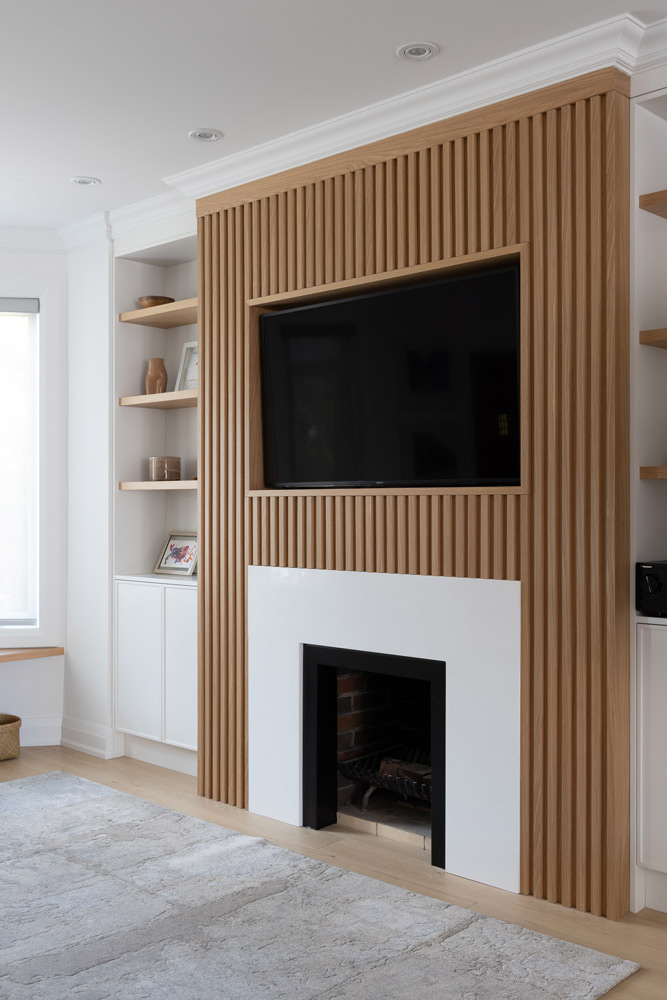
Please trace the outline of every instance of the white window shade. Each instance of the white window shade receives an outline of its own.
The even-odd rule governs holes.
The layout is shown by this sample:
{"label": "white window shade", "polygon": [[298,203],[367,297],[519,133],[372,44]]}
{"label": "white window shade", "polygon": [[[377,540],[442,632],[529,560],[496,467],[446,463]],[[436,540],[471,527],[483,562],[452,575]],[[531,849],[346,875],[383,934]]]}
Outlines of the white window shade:
{"label": "white window shade", "polygon": [[39,376],[38,299],[6,299],[0,298],[0,521],[0,536],[3,540],[4,557],[0,562],[0,628],[38,626],[39,506]]}

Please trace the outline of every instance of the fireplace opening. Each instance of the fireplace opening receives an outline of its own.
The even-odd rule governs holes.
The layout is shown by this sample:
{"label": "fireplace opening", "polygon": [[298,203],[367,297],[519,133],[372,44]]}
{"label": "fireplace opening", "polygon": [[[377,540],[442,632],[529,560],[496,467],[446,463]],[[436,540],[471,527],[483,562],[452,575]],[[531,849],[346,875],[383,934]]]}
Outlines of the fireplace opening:
{"label": "fireplace opening", "polygon": [[431,790],[432,784],[430,698],[430,683],[423,679],[361,671],[353,672],[337,669],[337,728],[338,816],[344,820],[352,820],[363,829],[377,830],[378,835],[400,829],[416,844],[424,845],[424,838],[431,838]]}
{"label": "fireplace opening", "polygon": [[445,662],[336,648],[304,645],[304,677],[303,812],[305,825],[318,828],[336,823],[337,811],[357,817],[367,816],[370,822],[400,828],[430,839],[432,864],[444,868],[445,786]]}

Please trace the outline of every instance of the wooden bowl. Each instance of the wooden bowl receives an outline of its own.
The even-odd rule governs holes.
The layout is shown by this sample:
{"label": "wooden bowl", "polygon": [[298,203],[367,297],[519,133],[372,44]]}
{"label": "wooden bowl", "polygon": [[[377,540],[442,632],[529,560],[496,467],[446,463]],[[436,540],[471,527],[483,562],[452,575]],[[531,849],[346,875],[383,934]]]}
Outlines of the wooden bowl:
{"label": "wooden bowl", "polygon": [[140,296],[138,300],[140,304],[141,308],[148,308],[173,302],[175,301],[172,297],[164,296]]}

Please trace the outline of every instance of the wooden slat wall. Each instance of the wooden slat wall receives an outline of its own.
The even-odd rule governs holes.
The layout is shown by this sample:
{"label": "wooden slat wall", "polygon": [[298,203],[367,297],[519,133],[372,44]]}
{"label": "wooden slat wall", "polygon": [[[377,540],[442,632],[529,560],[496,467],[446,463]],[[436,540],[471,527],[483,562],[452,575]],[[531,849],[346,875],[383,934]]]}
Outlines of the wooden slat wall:
{"label": "wooden slat wall", "polygon": [[[253,200],[247,187],[242,201],[200,217],[201,387],[200,793],[239,806],[246,806],[245,609],[247,564],[522,580],[522,892],[617,918],[629,908],[629,611],[627,597],[628,523],[628,102],[623,86],[498,124],[498,106],[494,107],[494,126],[459,135],[374,162],[289,186],[281,174],[281,189]],[[528,243],[530,336],[523,362],[530,374],[528,474],[528,495],[245,496],[244,330],[247,300],[520,243]]]}

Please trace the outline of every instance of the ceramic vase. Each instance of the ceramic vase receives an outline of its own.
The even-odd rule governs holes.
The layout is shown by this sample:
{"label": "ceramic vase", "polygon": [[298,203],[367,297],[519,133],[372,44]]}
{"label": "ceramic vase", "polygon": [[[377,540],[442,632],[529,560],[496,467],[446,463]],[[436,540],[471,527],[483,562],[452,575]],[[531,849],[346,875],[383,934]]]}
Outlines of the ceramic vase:
{"label": "ceramic vase", "polygon": [[146,394],[152,394],[165,392],[167,385],[167,372],[165,367],[163,358],[150,358],[148,362],[148,367],[145,382],[145,390]]}

